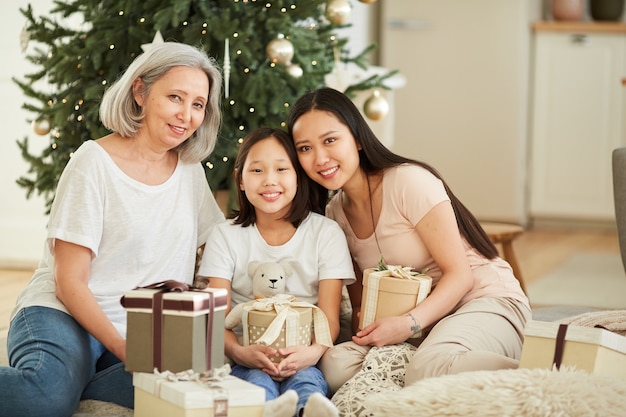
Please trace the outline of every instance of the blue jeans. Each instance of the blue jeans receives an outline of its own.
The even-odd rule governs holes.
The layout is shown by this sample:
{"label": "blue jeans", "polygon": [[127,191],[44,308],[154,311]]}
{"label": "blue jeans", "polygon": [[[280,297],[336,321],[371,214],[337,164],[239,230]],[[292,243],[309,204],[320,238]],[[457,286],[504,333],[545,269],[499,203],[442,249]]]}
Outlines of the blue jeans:
{"label": "blue jeans", "polygon": [[281,382],[274,381],[268,374],[258,369],[252,369],[239,365],[233,366],[231,374],[239,378],[264,388],[266,392],[266,401],[274,399],[290,389],[295,390],[299,397],[295,416],[299,416],[302,409],[311,394],[319,392],[326,396],[329,394],[329,388],[323,375],[317,367],[310,367],[300,370],[287,379]]}
{"label": "blue jeans", "polygon": [[22,309],[13,319],[10,326],[7,345],[10,367],[0,367],[0,417],[71,417],[82,399],[92,399],[116,403],[132,409],[134,399],[132,375],[125,371],[123,363],[107,350],[69,315],[56,309],[35,306]]}

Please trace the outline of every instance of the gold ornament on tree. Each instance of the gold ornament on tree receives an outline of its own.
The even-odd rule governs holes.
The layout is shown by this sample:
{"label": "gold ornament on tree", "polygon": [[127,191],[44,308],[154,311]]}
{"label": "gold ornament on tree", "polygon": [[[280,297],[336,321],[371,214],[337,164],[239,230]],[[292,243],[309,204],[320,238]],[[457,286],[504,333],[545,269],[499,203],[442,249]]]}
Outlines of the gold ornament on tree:
{"label": "gold ornament on tree", "polygon": [[284,65],[289,64],[294,55],[294,49],[293,45],[289,40],[285,39],[284,35],[280,34],[276,38],[269,42],[266,47],[266,52],[269,59],[273,63]]}
{"label": "gold ornament on tree", "polygon": [[364,109],[364,113],[369,119],[377,121],[382,119],[388,114],[389,110],[389,105],[387,100],[381,95],[379,90],[374,90],[371,96],[365,101],[363,111]]}
{"label": "gold ornament on tree", "polygon": [[363,3],[370,4],[376,2],[376,0],[358,0]]}
{"label": "gold ornament on tree", "polygon": [[303,74],[303,70],[300,65],[291,63],[287,65],[285,69],[287,73],[291,76],[295,78],[300,78]]}
{"label": "gold ornament on tree", "polygon": [[51,125],[49,119],[44,117],[39,119],[33,120],[32,125],[33,130],[35,134],[42,136],[46,135],[50,132],[51,128]]}
{"label": "gold ornament on tree", "polygon": [[351,6],[349,0],[330,0],[326,5],[325,15],[330,22],[334,24],[339,25],[343,24],[347,22],[350,16],[351,12]]}

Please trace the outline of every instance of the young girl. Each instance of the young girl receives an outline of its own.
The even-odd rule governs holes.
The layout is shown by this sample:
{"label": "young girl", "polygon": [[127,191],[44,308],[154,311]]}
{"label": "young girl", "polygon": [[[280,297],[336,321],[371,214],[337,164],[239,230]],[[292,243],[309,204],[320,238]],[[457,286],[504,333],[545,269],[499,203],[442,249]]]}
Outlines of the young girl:
{"label": "young girl", "polygon": [[[235,181],[239,188],[238,198],[239,211],[233,221],[216,226],[209,235],[198,275],[208,278],[210,287],[227,289],[229,293],[229,306],[227,312],[235,305],[253,300],[251,277],[247,273],[249,263],[254,261],[273,262],[289,262],[293,271],[286,282],[286,292],[299,300],[315,304],[326,314],[333,341],[338,337],[342,285],[352,283],[356,280],[344,234],[336,223],[320,214],[311,211],[312,204],[306,177],[297,163],[297,157],[287,133],[278,129],[260,128],[250,133],[241,145],[235,165]],[[290,390],[295,390],[299,396],[295,416],[321,417],[338,415],[337,411],[327,398],[328,386],[322,374],[316,365],[327,348],[315,342],[310,346],[295,346],[277,350],[283,359],[276,365],[269,358],[278,352],[271,347],[259,345],[242,346],[238,338],[241,334],[241,328],[237,333],[226,329],[225,342],[225,354],[235,363],[231,374],[266,388],[266,399],[271,400]],[[288,415],[294,414],[293,408]]]}
{"label": "young girl", "polygon": [[[394,345],[424,332],[425,336],[407,367],[405,379],[407,385],[422,378],[473,370],[516,368],[520,357],[525,323],[531,316],[529,302],[508,264],[502,259],[476,219],[454,195],[435,169],[424,163],[394,154],[378,140],[354,104],[341,92],[327,87],[306,94],[293,105],[288,122],[300,163],[307,174],[324,191],[337,191],[327,207],[327,215],[338,222],[346,234],[352,256],[359,271],[376,266],[382,254],[389,265],[411,266],[416,270],[427,269],[433,280],[433,292],[422,302],[406,314],[380,319],[356,333],[353,340],[330,348],[320,365],[333,391],[361,369],[362,361],[370,346]],[[355,319],[360,309],[362,284],[349,286]]]}

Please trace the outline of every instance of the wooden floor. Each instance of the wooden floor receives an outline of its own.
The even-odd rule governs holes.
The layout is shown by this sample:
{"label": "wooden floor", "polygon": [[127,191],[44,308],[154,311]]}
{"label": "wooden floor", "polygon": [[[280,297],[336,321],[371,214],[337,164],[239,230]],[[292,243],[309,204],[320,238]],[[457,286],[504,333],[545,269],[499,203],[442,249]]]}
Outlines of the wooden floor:
{"label": "wooden floor", "polygon": [[[549,228],[541,228],[527,231],[512,243],[525,281],[527,285],[556,267],[575,252],[589,252],[593,251],[619,254],[619,249],[617,235],[613,230]],[[6,331],[10,314],[18,294],[31,278],[32,270],[16,270],[0,269],[0,334]]]}

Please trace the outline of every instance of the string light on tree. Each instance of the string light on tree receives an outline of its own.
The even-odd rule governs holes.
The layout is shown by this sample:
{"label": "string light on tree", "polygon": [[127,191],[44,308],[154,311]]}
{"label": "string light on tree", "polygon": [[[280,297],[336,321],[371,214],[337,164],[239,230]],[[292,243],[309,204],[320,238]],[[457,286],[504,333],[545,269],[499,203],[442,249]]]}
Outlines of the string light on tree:
{"label": "string light on tree", "polygon": [[350,16],[351,12],[351,6],[349,0],[330,0],[326,5],[325,15],[330,22],[334,24],[339,25],[343,24],[347,22]]}
{"label": "string light on tree", "polygon": [[365,101],[363,109],[365,114],[369,119],[377,121],[382,119],[388,114],[389,110],[389,105],[387,100],[381,95],[379,90],[374,90],[371,96]]}

